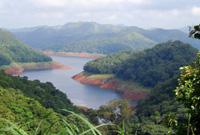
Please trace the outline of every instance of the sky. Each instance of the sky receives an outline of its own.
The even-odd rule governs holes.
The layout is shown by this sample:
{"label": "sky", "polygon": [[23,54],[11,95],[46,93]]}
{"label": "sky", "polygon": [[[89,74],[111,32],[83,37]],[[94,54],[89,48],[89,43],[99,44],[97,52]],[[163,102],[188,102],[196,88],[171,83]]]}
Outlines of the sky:
{"label": "sky", "polygon": [[153,28],[157,27],[164,28],[179,28],[196,24],[200,24],[200,0],[0,0],[0,27],[7,28],[12,28],[31,27],[41,25],[61,25],[70,22],[77,22],[81,21],[94,22],[105,24],[125,25],[130,26],[136,26],[144,28]]}

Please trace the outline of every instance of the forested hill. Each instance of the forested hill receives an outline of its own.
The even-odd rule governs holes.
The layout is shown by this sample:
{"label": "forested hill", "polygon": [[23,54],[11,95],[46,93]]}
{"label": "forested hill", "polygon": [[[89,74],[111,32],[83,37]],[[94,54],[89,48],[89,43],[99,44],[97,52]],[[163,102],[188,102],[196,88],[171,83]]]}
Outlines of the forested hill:
{"label": "forested hill", "polygon": [[[65,109],[77,112],[79,112],[77,108],[72,104],[66,95],[54,87],[50,82],[42,83],[38,80],[31,81],[26,77],[17,77],[7,75],[0,70],[0,101],[1,99],[0,106],[0,135],[11,135],[22,134],[22,131],[25,131],[24,134],[25,135],[25,132],[31,135],[34,134],[68,134],[64,132],[68,131],[67,130],[63,119],[76,122],[81,123],[81,121],[76,119],[72,116],[68,119],[62,114],[66,114],[60,109]],[[81,127],[80,130],[84,127]],[[79,124],[82,126],[84,125]]]}
{"label": "forested hill", "polygon": [[137,53],[125,52],[108,56],[88,63],[85,65],[84,70],[91,73],[113,73],[120,78],[124,79],[125,80],[130,80],[138,82],[144,86],[150,87],[154,87],[157,84],[165,81],[171,78],[172,78],[179,73],[179,67],[190,64],[195,58],[196,54],[199,51],[188,44],[186,44],[180,41],[167,41],[169,42],[162,43],[157,45],[151,49],[148,49],[142,52]]}
{"label": "forested hill", "polygon": [[169,40],[179,40],[190,44],[198,48],[198,41],[188,38],[188,35],[180,30],[175,30],[157,29],[159,28],[149,30],[136,27],[132,26],[110,25],[106,24],[100,24],[92,22],[79,22],[75,23],[68,23],[64,25],[60,26],[44,26],[31,28],[17,29],[12,31],[17,37],[34,48],[46,50],[62,51],[71,52],[82,52],[99,53],[103,53],[108,54],[132,49],[136,51],[143,50],[148,48],[152,48],[156,43],[165,42]]}
{"label": "forested hill", "polygon": [[43,62],[52,61],[52,59],[50,57],[46,56],[39,52],[34,50],[30,47],[23,43],[19,40],[13,35],[9,32],[5,30],[1,29],[0,30],[0,66],[4,65],[8,65],[12,63],[13,62],[27,63],[28,62]]}

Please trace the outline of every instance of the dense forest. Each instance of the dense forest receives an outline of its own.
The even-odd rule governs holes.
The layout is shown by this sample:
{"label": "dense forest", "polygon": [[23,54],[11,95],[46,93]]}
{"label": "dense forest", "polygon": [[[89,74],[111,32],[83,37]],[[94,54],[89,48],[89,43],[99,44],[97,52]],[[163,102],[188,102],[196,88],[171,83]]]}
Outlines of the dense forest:
{"label": "dense forest", "polygon": [[[1,95],[0,96],[1,101],[0,104],[0,110],[1,108],[0,115],[0,125],[1,131],[0,129],[0,134],[13,134],[11,133],[15,131],[9,131],[9,129],[6,133],[6,128],[11,127],[13,126],[13,130],[17,130],[12,123],[17,123],[16,127],[17,128],[17,125],[21,126],[21,131],[22,129],[25,131],[29,134],[34,134],[35,130],[37,129],[38,125],[41,121],[42,119],[42,123],[40,129],[37,133],[44,133],[46,129],[47,129],[56,122],[59,122],[59,124],[50,128],[49,132],[53,133],[57,133],[63,128],[64,130],[64,125],[62,128],[61,123],[62,123],[61,116],[53,111],[52,109],[47,109],[41,105],[38,101],[27,97],[23,95],[23,93],[19,90],[8,88],[5,89],[1,87],[0,90]],[[2,128],[3,129],[5,130],[3,132]]]}
{"label": "dense forest", "polygon": [[102,74],[106,74],[115,73],[120,65],[121,65],[123,61],[128,60],[126,59],[130,58],[130,55],[134,53],[130,51],[124,51],[126,52],[121,52],[110,55],[107,56],[99,59],[94,60],[89,62],[84,65],[84,70],[91,73]]}
{"label": "dense forest", "polygon": [[38,80],[31,81],[26,77],[14,77],[4,74],[6,73],[1,72],[0,75],[0,86],[4,88],[9,88],[20,89],[22,93],[26,96],[33,98],[40,102],[43,106],[48,108],[52,108],[56,111],[59,112],[59,109],[63,108],[67,108],[70,110],[74,110],[72,104],[66,96],[65,94],[55,88],[50,82],[44,83],[42,83]]}
{"label": "dense forest", "polygon": [[50,57],[44,55],[40,52],[34,50],[23,43],[16,38],[9,32],[5,30],[1,29],[0,30],[0,66],[4,65],[8,65],[14,62],[22,63],[35,62],[45,62],[52,61]]}
{"label": "dense forest", "polygon": [[95,60],[88,63],[84,66],[84,70],[87,72],[94,73],[99,73],[103,74],[108,73],[108,74],[112,73],[116,75],[116,76],[125,80],[131,80],[139,83],[147,87],[153,87],[157,84],[165,81],[171,78],[172,78],[179,73],[179,67],[183,66],[184,65],[190,64],[194,59],[198,50],[192,47],[188,44],[178,41],[167,41],[169,42],[159,44],[152,48],[138,53],[130,52],[125,52],[119,53],[105,57],[104,58]]}
{"label": "dense forest", "polygon": [[133,26],[114,25],[104,24],[100,24],[93,22],[79,22],[75,23],[68,23],[64,25],[58,26],[43,26],[39,27],[17,29],[12,31],[18,38],[29,45],[34,48],[45,50],[63,51],[70,52],[81,52],[98,53],[102,53],[107,54],[130,50],[139,51],[149,48],[152,48],[156,43],[165,42],[169,40],[179,40],[186,43],[189,43],[195,47],[199,48],[198,41],[195,40],[188,37],[187,33],[183,32],[182,30],[176,29],[161,29],[157,28],[153,29],[144,29]]}
{"label": "dense forest", "polygon": [[132,57],[122,64],[117,72],[117,76],[124,79],[129,79],[135,81],[136,81],[147,87],[153,87],[157,84],[161,82],[163,82],[171,78],[172,78],[179,73],[179,68],[182,66],[190,64],[195,58],[196,54],[197,54],[198,50],[192,47],[188,44],[185,44],[179,41],[176,41],[172,42],[170,41],[165,43],[159,44],[153,48],[145,51],[143,53],[145,54],[137,54],[139,55],[135,57],[137,58],[132,58]]}

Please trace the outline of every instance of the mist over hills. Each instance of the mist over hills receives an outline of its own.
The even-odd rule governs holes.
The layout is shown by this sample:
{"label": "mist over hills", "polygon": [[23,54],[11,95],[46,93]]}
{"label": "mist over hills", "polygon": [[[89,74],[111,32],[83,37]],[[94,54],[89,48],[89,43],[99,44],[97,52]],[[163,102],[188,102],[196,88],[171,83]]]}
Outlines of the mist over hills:
{"label": "mist over hills", "polygon": [[163,29],[159,28],[151,29],[143,29],[138,27],[132,26],[115,25],[105,24],[100,24],[93,22],[78,22],[76,23],[68,23],[64,25],[58,26],[41,26],[29,28],[26,28],[11,30],[17,37],[34,48],[45,50],[61,51],[72,52],[78,52],[101,53],[105,53],[105,54],[128,50],[133,49],[134,51],[138,51],[153,47],[156,43],[164,42],[170,40],[178,40],[182,41],[186,43],[190,43],[193,47],[200,48],[198,45],[198,41],[189,38],[187,34],[181,30],[177,29]]}

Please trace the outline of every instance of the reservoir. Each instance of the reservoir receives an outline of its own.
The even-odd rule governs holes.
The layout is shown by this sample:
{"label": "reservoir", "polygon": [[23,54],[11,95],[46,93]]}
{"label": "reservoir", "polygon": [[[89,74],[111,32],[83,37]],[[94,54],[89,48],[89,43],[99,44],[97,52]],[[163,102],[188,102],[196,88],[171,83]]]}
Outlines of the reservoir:
{"label": "reservoir", "polygon": [[72,79],[72,75],[73,76],[83,71],[83,67],[85,63],[92,60],[93,59],[74,57],[66,57],[52,56],[52,59],[65,65],[68,66],[72,67],[71,69],[67,70],[62,70],[58,69],[52,70],[30,71],[26,72],[23,73],[23,76],[27,76],[30,80],[34,80],[36,79],[41,81],[42,82],[49,82],[53,83],[55,87],[65,93],[66,93],[67,97],[76,105],[81,106],[85,106],[91,108],[96,109],[114,99],[119,99],[120,95],[112,90],[102,89],[96,86],[86,85]]}

